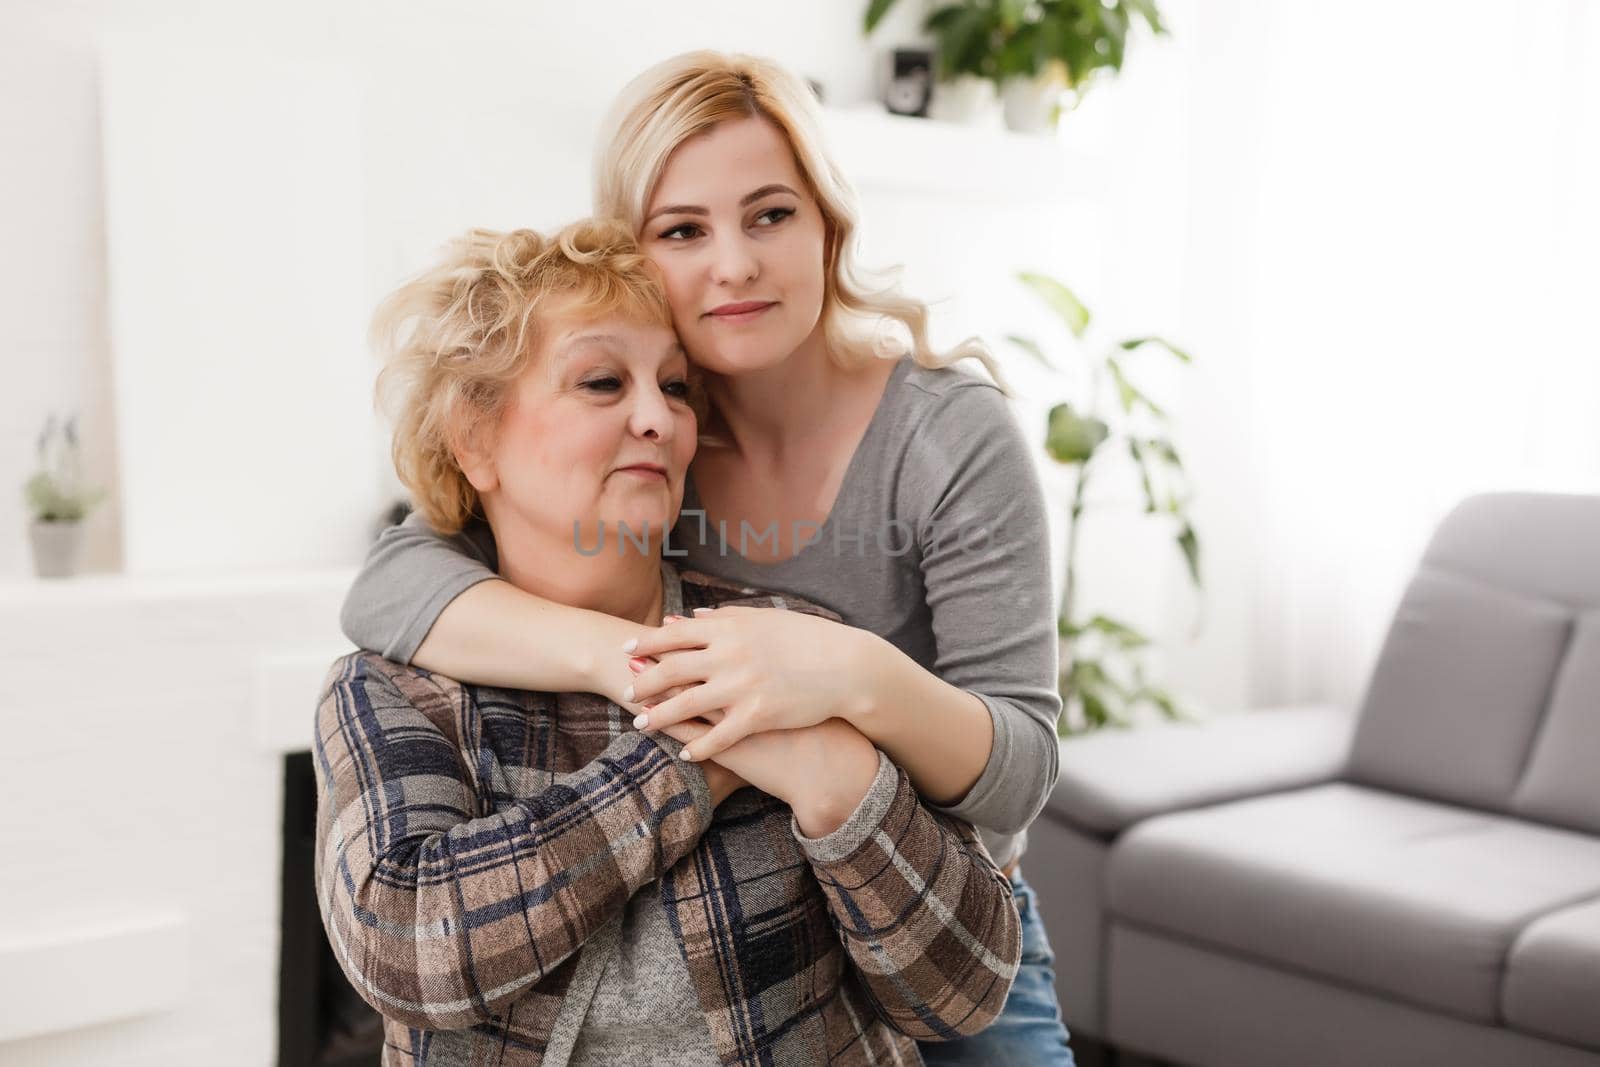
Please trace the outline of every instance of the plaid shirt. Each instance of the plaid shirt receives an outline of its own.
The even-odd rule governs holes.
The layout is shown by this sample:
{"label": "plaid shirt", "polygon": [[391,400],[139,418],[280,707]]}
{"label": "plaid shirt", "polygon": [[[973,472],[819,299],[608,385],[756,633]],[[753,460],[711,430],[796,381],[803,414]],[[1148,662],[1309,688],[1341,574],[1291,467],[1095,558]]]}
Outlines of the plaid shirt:
{"label": "plaid shirt", "polygon": [[[635,732],[615,704],[593,694],[552,694],[472,686],[360,652],[335,663],[319,704],[315,756],[320,801],[316,867],[319,908],[336,956],[355,988],[386,1020],[385,1064],[533,1065],[566,1060],[631,895],[656,880],[718,1056],[724,1064],[920,1064],[915,1041],[950,1039],[979,1031],[1000,1014],[1020,956],[1020,927],[1010,888],[968,824],[924,807],[901,770],[882,815],[846,851],[800,840],[788,806],[757,789],[742,790],[713,810],[702,768],[675,758],[678,745],[663,735]],[[685,571],[681,583],[682,610],[728,604],[820,610]]]}

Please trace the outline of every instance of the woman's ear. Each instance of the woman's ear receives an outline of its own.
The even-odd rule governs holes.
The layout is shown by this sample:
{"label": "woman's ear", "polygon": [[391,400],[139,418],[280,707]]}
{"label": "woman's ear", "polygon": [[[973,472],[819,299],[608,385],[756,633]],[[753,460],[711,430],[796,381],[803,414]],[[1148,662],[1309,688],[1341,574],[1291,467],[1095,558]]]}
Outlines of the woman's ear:
{"label": "woman's ear", "polygon": [[479,419],[469,426],[459,427],[452,435],[451,449],[458,466],[474,489],[481,495],[494,491],[498,486],[498,475],[491,443],[492,435]]}

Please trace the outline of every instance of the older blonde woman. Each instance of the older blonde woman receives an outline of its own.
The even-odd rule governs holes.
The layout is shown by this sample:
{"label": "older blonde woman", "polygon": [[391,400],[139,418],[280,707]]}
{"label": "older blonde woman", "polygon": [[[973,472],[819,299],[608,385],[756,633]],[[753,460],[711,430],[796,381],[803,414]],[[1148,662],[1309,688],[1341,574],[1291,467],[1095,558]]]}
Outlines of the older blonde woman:
{"label": "older blonde woman", "polygon": [[[663,274],[677,332],[692,360],[704,370],[712,412],[673,540],[688,566],[735,582],[788,592],[831,609],[849,626],[801,613],[718,611],[655,628],[542,600],[495,578],[495,541],[481,522],[450,538],[418,518],[385,534],[344,605],[345,632],[357,645],[475,681],[604,692],[654,729],[716,710],[726,713],[710,735],[689,746],[691,756],[712,756],[743,736],[839,718],[855,726],[902,767],[925,799],[979,827],[992,854],[1012,876],[1029,948],[1002,1020],[976,1039],[928,1048],[927,1058],[982,1067],[1006,1061],[1061,1067],[1072,1060],[1055,995],[1051,948],[1020,869],[1025,827],[1042,807],[1057,774],[1057,640],[1043,500],[1029,451],[996,385],[948,366],[966,357],[989,360],[975,341],[939,353],[929,345],[921,302],[865,286],[854,267],[856,208],[843,174],[825,150],[816,101],[801,80],[767,60],[698,51],[652,66],[624,90],[601,141],[596,176],[596,212],[625,220]],[[904,333],[902,358],[878,358],[871,338],[884,325]]]}
{"label": "older blonde woman", "polygon": [[[320,908],[335,954],[358,992],[386,1017],[385,1063],[783,1064],[920,1062],[914,1039],[946,1040],[979,1031],[999,1013],[1016,970],[1021,935],[1010,889],[968,823],[924,808],[904,773],[843,720],[752,735],[697,763],[676,758],[680,744],[710,728],[702,719],[639,733],[604,696],[480,687],[361,652],[335,663],[318,710],[315,757],[320,790],[317,877]],[[672,526],[697,440],[691,380],[662,289],[626,229],[582,222],[548,242],[530,232],[470,234],[431,272],[399,291],[379,316],[390,355],[382,381],[397,412],[394,461],[427,521],[447,533],[482,514],[496,539],[499,578],[530,595],[644,626],[693,609],[779,606],[784,600],[676,568],[635,536]]]}

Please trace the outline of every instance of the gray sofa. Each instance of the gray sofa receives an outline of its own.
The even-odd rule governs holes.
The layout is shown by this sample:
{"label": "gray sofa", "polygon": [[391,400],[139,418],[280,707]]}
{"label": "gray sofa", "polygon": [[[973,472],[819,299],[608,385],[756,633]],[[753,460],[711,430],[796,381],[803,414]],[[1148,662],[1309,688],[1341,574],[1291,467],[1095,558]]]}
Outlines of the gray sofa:
{"label": "gray sofa", "polygon": [[1069,1028],[1125,1051],[1203,1067],[1333,1067],[1337,1065],[1600,1067],[1600,497],[1517,493],[1472,497],[1455,508],[1436,531],[1394,617],[1358,713],[1323,707],[1271,710],[1065,741],[1060,784],[1031,834],[1026,866],[1056,948],[1058,989]]}

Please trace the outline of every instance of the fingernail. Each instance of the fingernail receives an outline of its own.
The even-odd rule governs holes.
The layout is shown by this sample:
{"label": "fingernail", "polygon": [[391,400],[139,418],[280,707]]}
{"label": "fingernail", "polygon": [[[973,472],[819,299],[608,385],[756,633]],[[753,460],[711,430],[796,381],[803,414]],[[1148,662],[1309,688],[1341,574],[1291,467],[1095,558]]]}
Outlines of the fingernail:
{"label": "fingernail", "polygon": [[702,607],[700,608],[693,609],[695,615],[699,615],[711,613],[714,609],[709,607]]}
{"label": "fingernail", "polygon": [[686,761],[695,761],[695,756],[689,749],[685,748],[679,750],[679,759]]}
{"label": "fingernail", "polygon": [[634,657],[629,660],[628,666],[635,673],[641,673],[650,666],[649,661],[639,657]]}
{"label": "fingernail", "polygon": [[633,726],[637,729],[643,729],[647,727],[649,722],[648,715],[644,714],[639,714],[633,721]]}
{"label": "fingernail", "polygon": [[622,649],[625,653],[632,654],[638,645],[638,639],[630,639],[623,644]]}
{"label": "fingernail", "polygon": [[623,699],[627,702],[633,702],[635,695],[634,687],[630,685],[623,691]]}
{"label": "fingernail", "polygon": [[663,624],[671,623],[678,621],[682,621],[683,617],[677,614],[665,615],[663,619]]}

